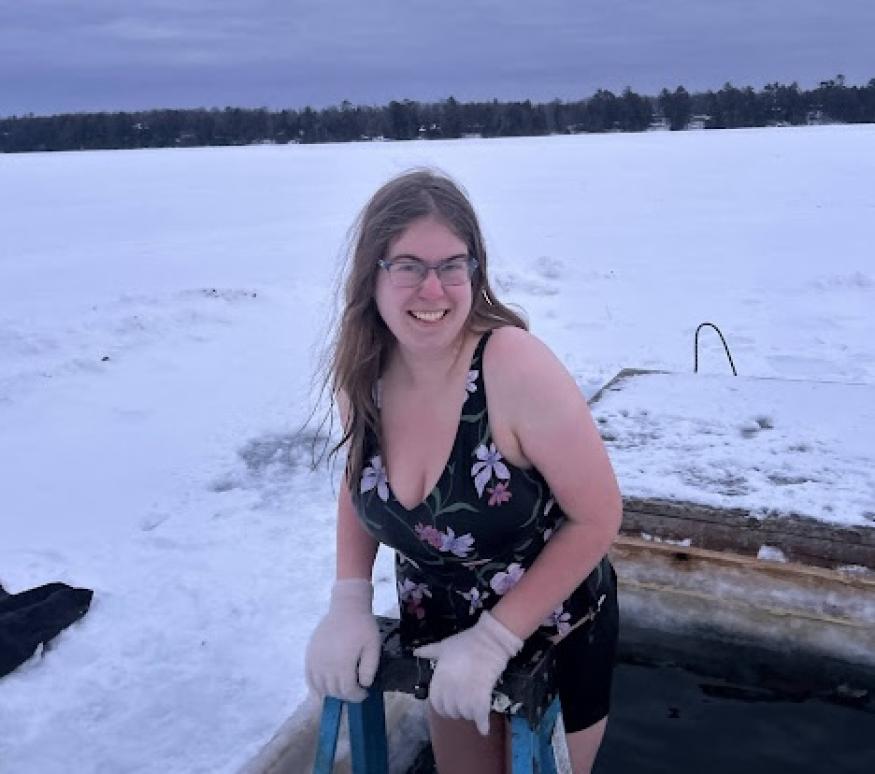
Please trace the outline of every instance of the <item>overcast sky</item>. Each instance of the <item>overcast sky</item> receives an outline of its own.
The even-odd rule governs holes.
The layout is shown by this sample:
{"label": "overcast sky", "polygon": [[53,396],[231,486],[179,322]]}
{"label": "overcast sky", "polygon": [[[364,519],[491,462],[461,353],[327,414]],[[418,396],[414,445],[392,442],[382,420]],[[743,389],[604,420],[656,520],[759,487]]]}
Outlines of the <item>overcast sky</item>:
{"label": "overcast sky", "polygon": [[758,88],[773,80],[809,86],[842,72],[850,83],[864,83],[875,76],[875,0],[456,0],[87,0],[0,0],[0,115],[171,107],[280,107],[326,106],[347,99],[356,104],[381,104],[393,99],[437,100],[452,95],[459,99],[578,99],[601,87],[619,91],[627,85],[643,93],[656,93],[663,87],[718,88],[726,81]]}

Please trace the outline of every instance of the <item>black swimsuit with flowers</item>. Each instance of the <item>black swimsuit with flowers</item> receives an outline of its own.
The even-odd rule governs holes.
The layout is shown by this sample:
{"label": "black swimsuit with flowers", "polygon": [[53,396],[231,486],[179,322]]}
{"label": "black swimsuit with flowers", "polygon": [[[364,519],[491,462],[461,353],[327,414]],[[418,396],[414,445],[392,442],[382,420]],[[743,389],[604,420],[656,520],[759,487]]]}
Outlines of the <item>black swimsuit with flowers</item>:
{"label": "black swimsuit with flowers", "polygon": [[[352,494],[360,520],[375,538],[396,550],[396,574],[403,637],[415,642],[442,638],[474,625],[482,609],[490,609],[519,581],[566,518],[549,491],[546,481],[536,469],[522,469],[505,461],[492,440],[484,387],[482,359],[489,332],[477,343],[466,383],[467,394],[452,451],[436,486],[423,502],[408,511],[392,493],[373,433],[366,438],[365,469]],[[589,576],[543,623],[537,633],[545,637],[563,636],[575,627],[594,620],[614,579],[606,556]]]}

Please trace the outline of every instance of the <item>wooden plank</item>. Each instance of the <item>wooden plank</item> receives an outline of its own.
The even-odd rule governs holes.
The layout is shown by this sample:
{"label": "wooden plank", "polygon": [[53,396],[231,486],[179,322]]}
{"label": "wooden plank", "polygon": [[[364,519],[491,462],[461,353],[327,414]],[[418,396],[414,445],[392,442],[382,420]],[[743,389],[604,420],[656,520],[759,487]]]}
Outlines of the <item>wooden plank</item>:
{"label": "wooden plank", "polygon": [[624,368],[600,388],[592,397],[588,402],[590,406],[596,404],[602,397],[604,393],[616,388],[620,383],[631,377],[641,375],[665,373],[671,373],[667,371],[646,369]]}
{"label": "wooden plank", "polygon": [[763,561],[751,556],[716,550],[654,542],[634,536],[620,535],[616,540],[611,550],[612,557],[630,561],[639,561],[643,557],[654,560],[658,558],[670,561],[677,573],[697,564],[717,569],[734,569],[743,572],[754,572],[777,579],[791,579],[795,585],[809,584],[822,585],[838,584],[875,594],[875,573],[848,573],[806,564]]}
{"label": "wooden plank", "polygon": [[611,557],[617,567],[623,626],[653,631],[656,639],[663,638],[667,647],[685,648],[687,641],[722,642],[727,645],[743,645],[787,656],[794,653],[798,664],[809,664],[827,656],[835,662],[834,675],[839,664],[865,665],[870,674],[875,674],[875,574],[841,571],[793,563],[777,563],[725,552],[655,543],[622,535],[611,550]]}
{"label": "wooden plank", "polygon": [[838,526],[795,514],[757,518],[744,509],[717,508],[701,504],[657,499],[624,497],[624,513],[621,533],[635,537],[645,533],[662,540],[681,541],[689,540],[695,547],[755,556],[763,545],[780,549],[789,561],[821,567],[858,566],[875,571],[875,528]]}

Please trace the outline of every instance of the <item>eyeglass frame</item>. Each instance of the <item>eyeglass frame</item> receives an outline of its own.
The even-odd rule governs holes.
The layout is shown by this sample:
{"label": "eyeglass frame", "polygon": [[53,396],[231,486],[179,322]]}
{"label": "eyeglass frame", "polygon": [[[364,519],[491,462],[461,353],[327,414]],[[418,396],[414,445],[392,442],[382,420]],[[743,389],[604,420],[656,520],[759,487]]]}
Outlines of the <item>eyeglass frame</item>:
{"label": "eyeglass frame", "polygon": [[[470,280],[479,266],[479,260],[471,254],[448,257],[434,265],[429,264],[413,256],[399,256],[393,259],[381,259],[377,260],[377,266],[387,272],[394,287],[402,287],[413,288],[418,287],[425,282],[430,271],[434,271],[437,278],[443,287],[448,287],[441,278],[440,269],[452,262],[463,258],[468,268],[468,279]],[[401,261],[406,261],[424,267],[424,272],[420,280],[412,286],[397,286],[391,279],[391,266]],[[465,284],[460,283],[456,285],[449,285],[449,287],[459,287]]]}

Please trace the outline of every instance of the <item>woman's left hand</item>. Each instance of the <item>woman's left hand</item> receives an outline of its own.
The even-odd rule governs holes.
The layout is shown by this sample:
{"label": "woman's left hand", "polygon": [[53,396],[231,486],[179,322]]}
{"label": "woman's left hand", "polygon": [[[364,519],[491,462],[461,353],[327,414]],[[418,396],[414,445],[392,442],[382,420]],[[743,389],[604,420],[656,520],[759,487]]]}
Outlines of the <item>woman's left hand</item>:
{"label": "woman's left hand", "polygon": [[485,610],[473,627],[435,643],[414,649],[414,656],[437,660],[429,691],[429,699],[437,714],[451,718],[463,718],[473,721],[483,736],[488,734],[492,691],[508,662],[522,647],[523,641]]}

